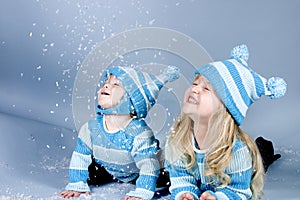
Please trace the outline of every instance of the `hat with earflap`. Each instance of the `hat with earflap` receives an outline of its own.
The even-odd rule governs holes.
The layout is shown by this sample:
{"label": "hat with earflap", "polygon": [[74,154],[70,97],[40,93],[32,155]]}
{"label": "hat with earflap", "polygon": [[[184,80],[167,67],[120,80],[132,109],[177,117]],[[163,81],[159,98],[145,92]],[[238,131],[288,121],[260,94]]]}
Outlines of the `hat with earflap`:
{"label": "hat with earflap", "polygon": [[226,60],[213,62],[199,67],[195,72],[195,75],[200,74],[206,77],[211,83],[226,107],[239,126],[242,122],[250,105],[264,95],[268,96],[271,99],[276,99],[282,97],[286,93],[287,85],[283,79],[278,77],[273,77],[267,80],[267,79],[255,72],[249,67],[247,63],[249,56],[249,52],[247,47],[245,44],[234,47],[231,52],[230,59]]}
{"label": "hat with earflap", "polygon": [[123,98],[115,108],[104,109],[98,106],[97,111],[98,114],[131,114],[136,115],[137,118],[145,118],[148,112],[154,104],[155,104],[159,94],[159,92],[165,83],[174,81],[179,78],[180,69],[174,66],[169,66],[163,70],[162,74],[156,76],[156,75],[138,70],[136,68],[128,67],[114,66],[116,67],[109,68],[104,75],[104,82],[110,74],[114,75],[119,79],[123,86],[126,92]]}

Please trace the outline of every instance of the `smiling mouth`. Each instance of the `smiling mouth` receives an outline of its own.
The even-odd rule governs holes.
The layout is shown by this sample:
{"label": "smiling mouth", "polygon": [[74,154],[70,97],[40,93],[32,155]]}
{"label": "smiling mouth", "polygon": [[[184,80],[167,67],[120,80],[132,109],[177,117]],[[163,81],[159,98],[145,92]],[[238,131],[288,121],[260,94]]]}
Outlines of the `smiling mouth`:
{"label": "smiling mouth", "polygon": [[189,96],[187,100],[188,104],[189,103],[198,105],[199,104],[198,101],[194,98],[195,97]]}

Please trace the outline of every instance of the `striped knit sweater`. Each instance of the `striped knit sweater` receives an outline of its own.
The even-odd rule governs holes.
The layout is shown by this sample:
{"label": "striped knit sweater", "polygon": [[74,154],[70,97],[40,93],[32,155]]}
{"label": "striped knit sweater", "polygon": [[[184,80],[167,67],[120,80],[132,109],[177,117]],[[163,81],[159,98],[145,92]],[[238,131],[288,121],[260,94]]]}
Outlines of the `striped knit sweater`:
{"label": "striped knit sweater", "polygon": [[174,165],[170,165],[168,161],[165,162],[165,166],[170,173],[171,185],[170,189],[171,193],[171,198],[177,200],[183,193],[189,192],[198,200],[202,193],[206,191],[210,192],[213,195],[219,200],[228,200],[251,199],[252,193],[250,189],[250,184],[252,173],[252,160],[251,153],[248,148],[246,144],[239,140],[237,140],[234,145],[232,157],[230,161],[228,166],[223,171],[230,176],[231,182],[225,187],[218,187],[219,183],[215,176],[210,180],[204,176],[204,169],[205,167],[204,162],[206,154],[206,150],[199,150],[194,144],[194,149],[197,160],[197,163],[189,170],[185,169],[185,160],[179,160],[172,164]]}
{"label": "striped knit sweater", "polygon": [[150,199],[153,197],[160,166],[157,158],[158,148],[158,142],[155,138],[152,131],[142,119],[132,119],[125,129],[114,133],[109,133],[105,128],[103,117],[103,115],[99,115],[96,120],[92,120],[82,126],[80,130],[75,150],[72,155],[69,171],[70,183],[66,186],[66,190],[82,191],[90,191],[87,181],[88,175],[88,167],[92,161],[91,156],[92,154],[95,158],[96,162],[100,164],[112,175],[119,180],[126,182],[132,181],[137,178],[136,183],[136,190],[130,192],[125,195],[139,197],[145,199]]}

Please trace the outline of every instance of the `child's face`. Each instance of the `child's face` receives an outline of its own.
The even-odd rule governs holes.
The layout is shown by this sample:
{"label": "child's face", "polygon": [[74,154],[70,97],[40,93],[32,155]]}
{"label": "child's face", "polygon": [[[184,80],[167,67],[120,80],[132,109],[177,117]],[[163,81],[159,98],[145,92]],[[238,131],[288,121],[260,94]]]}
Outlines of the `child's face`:
{"label": "child's face", "polygon": [[107,109],[116,107],[125,94],[125,90],[122,84],[113,74],[109,75],[103,87],[99,89],[98,94],[98,106],[99,104],[102,108]]}
{"label": "child's face", "polygon": [[200,75],[197,75],[192,85],[186,91],[184,96],[184,100],[182,109],[183,113],[184,113],[191,117],[192,120],[197,121],[195,120],[200,120],[204,123],[208,123],[208,121],[212,113],[216,112],[219,107],[221,103],[221,101],[218,97],[213,87],[205,77]]}

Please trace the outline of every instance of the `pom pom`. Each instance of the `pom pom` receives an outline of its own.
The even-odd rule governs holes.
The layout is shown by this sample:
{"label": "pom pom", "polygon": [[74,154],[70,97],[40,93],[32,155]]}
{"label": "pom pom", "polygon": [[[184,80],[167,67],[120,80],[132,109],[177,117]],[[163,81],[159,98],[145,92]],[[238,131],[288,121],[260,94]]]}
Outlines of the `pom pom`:
{"label": "pom pom", "polygon": [[276,99],[281,97],[285,95],[287,89],[287,85],[285,81],[282,78],[278,77],[271,77],[267,82],[267,87],[271,94],[269,96],[270,99]]}
{"label": "pom pom", "polygon": [[163,79],[167,82],[171,82],[174,81],[179,78],[180,69],[178,67],[172,66],[168,66],[168,67],[164,69],[163,74],[164,79],[163,77]]}
{"label": "pom pom", "polygon": [[230,54],[230,58],[233,59],[233,58],[236,59],[242,59],[246,61],[247,62],[249,58],[249,52],[247,46],[244,44],[240,45],[239,45],[233,48]]}

